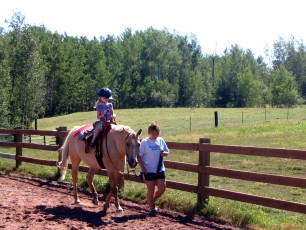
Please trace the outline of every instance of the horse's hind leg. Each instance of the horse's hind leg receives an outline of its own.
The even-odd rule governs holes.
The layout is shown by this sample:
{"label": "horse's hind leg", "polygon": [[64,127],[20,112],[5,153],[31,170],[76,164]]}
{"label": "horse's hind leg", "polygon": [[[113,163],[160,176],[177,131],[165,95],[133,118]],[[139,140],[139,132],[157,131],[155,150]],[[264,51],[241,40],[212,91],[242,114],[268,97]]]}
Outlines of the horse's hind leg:
{"label": "horse's hind leg", "polygon": [[[109,209],[111,199],[113,195],[113,193],[112,184],[109,192],[109,193],[106,198],[104,206],[104,211],[107,211],[108,207]],[[110,182],[111,184],[113,183],[111,182]]]}
{"label": "horse's hind leg", "polygon": [[98,195],[95,188],[93,184],[93,178],[96,172],[96,170],[92,168],[89,169],[86,179],[87,177],[87,182],[90,189],[93,197],[92,202],[93,204],[98,205]]}
{"label": "horse's hind leg", "polygon": [[72,178],[73,182],[74,194],[75,204],[80,204],[80,202],[77,191],[78,181],[78,170],[80,161],[78,164],[72,164]]}

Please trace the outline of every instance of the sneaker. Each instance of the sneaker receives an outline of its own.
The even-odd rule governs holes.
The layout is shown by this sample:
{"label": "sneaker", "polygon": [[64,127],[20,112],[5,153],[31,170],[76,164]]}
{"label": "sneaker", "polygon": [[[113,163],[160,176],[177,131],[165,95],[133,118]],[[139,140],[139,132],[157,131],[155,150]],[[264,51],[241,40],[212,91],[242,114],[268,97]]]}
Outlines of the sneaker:
{"label": "sneaker", "polygon": [[153,211],[154,209],[157,213],[158,209],[157,207],[154,202],[152,209]]}
{"label": "sneaker", "polygon": [[150,209],[149,215],[151,216],[155,216],[157,213],[158,208],[156,207],[155,203],[154,203],[151,210]]}
{"label": "sneaker", "polygon": [[157,210],[156,209],[152,209],[149,213],[150,216],[155,216],[157,214]]}

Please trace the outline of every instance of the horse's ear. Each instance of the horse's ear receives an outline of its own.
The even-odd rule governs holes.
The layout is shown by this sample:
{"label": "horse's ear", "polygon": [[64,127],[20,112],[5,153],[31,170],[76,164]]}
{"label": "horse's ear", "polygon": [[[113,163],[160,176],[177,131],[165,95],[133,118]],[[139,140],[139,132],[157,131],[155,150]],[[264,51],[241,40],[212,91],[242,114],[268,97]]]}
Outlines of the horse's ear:
{"label": "horse's ear", "polygon": [[137,131],[137,136],[139,136],[141,134],[142,130],[143,129],[139,129],[138,133]]}

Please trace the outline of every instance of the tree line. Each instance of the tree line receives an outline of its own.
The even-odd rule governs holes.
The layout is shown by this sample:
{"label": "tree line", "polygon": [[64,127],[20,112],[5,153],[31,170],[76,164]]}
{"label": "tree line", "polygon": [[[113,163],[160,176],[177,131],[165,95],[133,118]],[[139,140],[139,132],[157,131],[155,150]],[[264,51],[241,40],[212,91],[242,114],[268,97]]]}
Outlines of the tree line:
{"label": "tree line", "polygon": [[114,99],[113,104],[117,109],[132,108],[163,107],[261,107],[268,104],[272,106],[293,106],[304,103],[306,96],[306,58],[305,45],[302,41],[296,40],[293,36],[287,41],[280,37],[273,45],[273,51],[268,50],[270,62],[268,66],[263,57],[255,57],[251,50],[244,50],[237,44],[232,45],[229,49],[224,50],[223,55],[204,54],[194,35],[184,36],[164,30],[158,30],[151,28],[141,31],[132,32],[128,27],[120,36],[109,35],[89,40],[85,37],[74,37],[49,31],[43,26],[34,26],[26,24],[25,17],[19,12],[15,12],[12,18],[5,21],[9,27],[8,32],[0,27],[0,121],[2,127],[30,127],[34,119],[82,111],[92,110],[97,97],[97,91],[102,87],[107,87],[112,90]]}

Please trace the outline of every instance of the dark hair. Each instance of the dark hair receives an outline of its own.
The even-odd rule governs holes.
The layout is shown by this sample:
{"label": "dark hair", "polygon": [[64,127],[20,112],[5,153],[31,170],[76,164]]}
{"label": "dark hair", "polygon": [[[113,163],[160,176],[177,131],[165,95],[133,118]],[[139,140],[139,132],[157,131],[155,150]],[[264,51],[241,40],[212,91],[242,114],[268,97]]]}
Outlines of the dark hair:
{"label": "dark hair", "polygon": [[159,125],[155,122],[154,121],[152,122],[151,123],[148,128],[148,134],[150,134],[151,132],[155,132],[158,136],[160,132],[160,128]]}

